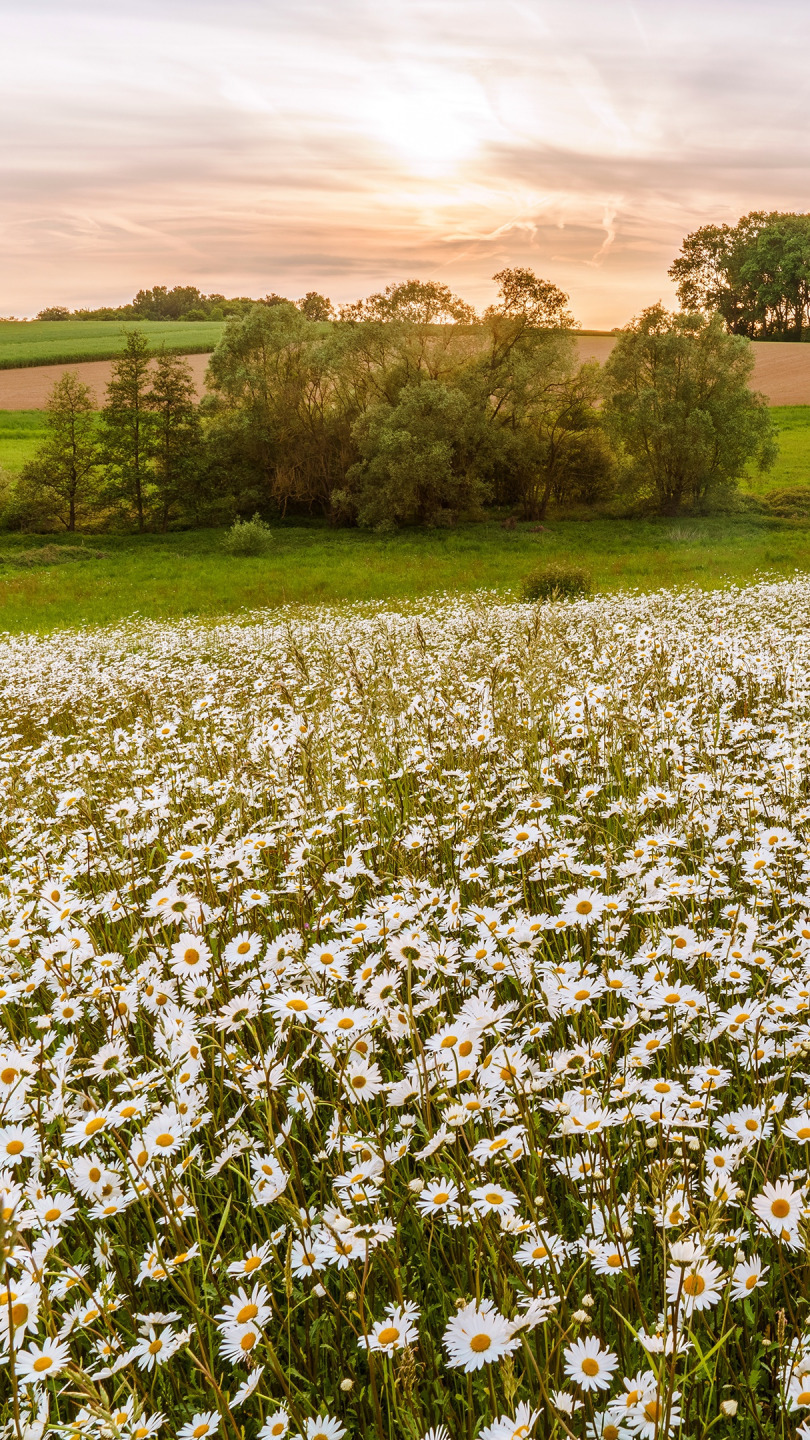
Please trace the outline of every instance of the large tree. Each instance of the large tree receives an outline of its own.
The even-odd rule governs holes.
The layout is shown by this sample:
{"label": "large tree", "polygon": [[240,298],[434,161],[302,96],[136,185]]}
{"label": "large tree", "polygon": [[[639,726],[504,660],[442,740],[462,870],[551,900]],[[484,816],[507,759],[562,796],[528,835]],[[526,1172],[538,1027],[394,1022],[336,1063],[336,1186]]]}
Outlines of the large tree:
{"label": "large tree", "polygon": [[95,399],[89,386],[81,382],[76,371],[66,371],[55,384],[46,404],[47,439],[21,473],[18,485],[18,496],[21,502],[45,518],[55,518],[70,532],[75,531],[80,520],[89,513],[96,498],[100,456]]}
{"label": "large tree", "polygon": [[776,451],[766,398],[749,389],[754,360],[748,340],[728,334],[719,315],[669,314],[660,304],[649,308],[620,334],[604,368],[607,396],[604,411],[605,423],[625,457],[629,479],[652,500],[661,514],[676,515],[684,506],[701,507],[733,488],[752,460],[764,469],[774,461]]}
{"label": "large tree", "polygon": [[153,478],[156,518],[160,529],[165,531],[171,519],[184,507],[193,512],[195,508],[195,484],[200,474],[200,448],[201,436],[195,384],[189,365],[182,357],[161,351],[157,353],[151,387],[146,398],[154,419],[151,435],[150,452],[153,468]]}
{"label": "large tree", "polygon": [[108,479],[113,497],[124,504],[134,515],[139,532],[145,530],[152,478],[150,459],[155,420],[150,404],[150,367],[151,353],[145,336],[139,330],[131,330],[126,333],[124,352],[113,362],[111,378],[107,386],[106,401],[102,414],[102,432]]}
{"label": "large tree", "polygon": [[687,236],[669,274],[675,280],[680,304],[684,310],[720,314],[730,332],[751,338],[801,340],[810,327],[810,214],[751,212],[734,225],[706,225]]}

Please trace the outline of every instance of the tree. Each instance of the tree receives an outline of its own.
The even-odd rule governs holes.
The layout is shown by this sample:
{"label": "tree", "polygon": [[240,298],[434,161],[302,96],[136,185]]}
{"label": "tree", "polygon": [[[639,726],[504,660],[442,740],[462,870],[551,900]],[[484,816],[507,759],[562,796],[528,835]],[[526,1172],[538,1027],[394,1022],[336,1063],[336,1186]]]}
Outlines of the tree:
{"label": "tree", "polygon": [[297,307],[306,319],[315,322],[322,322],[332,320],[335,314],[334,308],[331,301],[326,297],[314,291],[309,291],[304,297],[297,302]]}
{"label": "tree", "polygon": [[107,387],[107,398],[102,414],[102,430],[104,453],[113,494],[128,505],[134,513],[139,532],[144,530],[152,474],[149,461],[156,419],[150,409],[150,349],[145,337],[138,329],[126,332],[124,353],[113,362],[112,375]]}
{"label": "tree", "polygon": [[719,312],[730,332],[751,338],[801,340],[810,325],[810,214],[751,212],[735,225],[705,225],[685,238],[682,249],[668,272],[676,284],[679,301],[685,311],[698,311],[706,315]]}
{"label": "tree", "polygon": [[153,463],[154,490],[160,530],[166,531],[174,507],[184,505],[193,507],[194,480],[199,474],[200,446],[200,425],[193,376],[188,364],[182,357],[161,351],[157,355],[151,388],[145,398],[154,418],[149,445],[149,455]]}
{"label": "tree", "polygon": [[479,466],[484,424],[482,415],[463,391],[428,379],[404,387],[395,406],[380,403],[371,408],[354,426],[362,459],[347,472],[347,498],[360,524],[366,526],[442,523],[478,513],[487,490]]}
{"label": "tree", "polygon": [[95,401],[90,387],[81,382],[76,371],[66,371],[55,384],[46,404],[48,438],[21,472],[18,498],[40,504],[71,532],[75,531],[78,520],[87,510],[97,493],[96,481],[100,462]]}
{"label": "tree", "polygon": [[576,328],[577,323],[568,308],[569,297],[553,283],[537,277],[531,269],[516,267],[502,270],[492,277],[499,287],[499,303],[488,308],[487,314],[522,319],[526,324],[546,328]]}
{"label": "tree", "polygon": [[748,388],[754,362],[749,341],[727,333],[719,314],[708,319],[696,314],[670,314],[659,304],[648,309],[621,333],[604,367],[607,396],[604,412],[605,424],[626,458],[628,478],[653,500],[661,514],[676,515],[684,504],[699,508],[733,489],[748,464],[754,460],[762,470],[774,462],[776,450],[766,398]]}
{"label": "tree", "polygon": [[55,306],[47,307],[38,313],[36,318],[40,321],[59,321],[71,319],[71,312],[67,307],[56,305]]}
{"label": "tree", "polygon": [[340,316],[342,320],[356,323],[372,321],[387,323],[402,322],[419,325],[472,324],[476,318],[474,309],[458,297],[444,284],[434,281],[425,282],[413,279],[396,285],[389,285],[385,289],[353,304],[341,308]]}

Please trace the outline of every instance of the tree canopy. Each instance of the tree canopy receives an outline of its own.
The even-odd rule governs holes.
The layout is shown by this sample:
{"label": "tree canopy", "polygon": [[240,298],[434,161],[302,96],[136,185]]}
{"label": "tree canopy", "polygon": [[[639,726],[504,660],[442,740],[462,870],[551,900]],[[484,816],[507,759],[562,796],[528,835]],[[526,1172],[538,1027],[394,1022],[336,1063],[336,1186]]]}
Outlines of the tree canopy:
{"label": "tree canopy", "polygon": [[676,515],[685,505],[698,510],[734,486],[752,460],[765,468],[773,462],[776,452],[766,398],[748,388],[754,363],[750,345],[744,338],[728,334],[718,314],[708,319],[696,314],[669,314],[660,304],[649,308],[620,334],[604,368],[607,396],[604,414],[606,426],[625,456],[628,476],[662,514]]}
{"label": "tree canopy", "polygon": [[753,339],[803,340],[810,326],[810,214],[753,212],[741,218],[735,226],[708,224],[689,234],[683,242],[681,253],[667,272],[676,283],[679,300],[684,310],[720,314],[729,332]]}

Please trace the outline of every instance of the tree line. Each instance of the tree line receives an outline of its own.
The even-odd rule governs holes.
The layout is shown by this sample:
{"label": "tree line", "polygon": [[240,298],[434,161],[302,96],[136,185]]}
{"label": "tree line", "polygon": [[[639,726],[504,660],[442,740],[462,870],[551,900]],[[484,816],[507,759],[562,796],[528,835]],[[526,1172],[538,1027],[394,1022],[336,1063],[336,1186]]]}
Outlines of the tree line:
{"label": "tree line", "polygon": [[208,394],[198,403],[189,367],[181,357],[151,351],[142,333],[129,332],[98,413],[88,389],[69,371],[59,380],[48,406],[49,440],[24,470],[8,508],[7,523],[66,527],[126,525],[140,530],[227,523],[239,516],[322,516],[333,524],[388,529],[409,525],[448,525],[495,511],[539,522],[552,510],[675,513],[726,504],[747,465],[770,465],[776,449],[766,400],[749,389],[753,361],[749,341],[728,332],[719,315],[674,314],[654,305],[620,333],[606,365],[580,363],[567,295],[527,269],[500,271],[497,302],[477,321],[463,301],[438,282],[407,281],[359,302],[328,327],[309,318],[292,302],[256,306],[230,320],[208,366]]}

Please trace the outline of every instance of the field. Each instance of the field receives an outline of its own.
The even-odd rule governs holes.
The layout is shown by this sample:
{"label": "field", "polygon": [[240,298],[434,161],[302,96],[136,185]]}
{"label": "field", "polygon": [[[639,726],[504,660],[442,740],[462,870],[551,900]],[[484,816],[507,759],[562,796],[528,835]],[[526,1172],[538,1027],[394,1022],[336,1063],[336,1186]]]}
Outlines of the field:
{"label": "field", "polygon": [[188,353],[213,350],[222,334],[225,322],[217,321],[193,322],[117,321],[34,321],[28,322],[0,321],[0,370],[114,357],[123,347],[125,331],[138,328],[156,348],[162,345],[175,353]]}
{"label": "field", "polygon": [[[506,532],[496,521],[435,531],[406,531],[384,537],[355,530],[332,530],[322,523],[275,526],[272,550],[266,557],[233,559],[223,552],[221,532],[211,530],[139,537],[130,535],[64,536],[0,535],[0,632],[47,631],[66,626],[109,623],[134,615],[157,619],[233,615],[241,611],[325,602],[407,600],[447,591],[462,593],[486,588],[504,596],[515,595],[529,571],[546,560],[569,560],[589,568],[597,590],[654,589],[664,584],[705,588],[749,580],[762,573],[785,576],[809,568],[810,522],[717,517],[682,521],[557,521],[538,534],[528,525]],[[62,548],[66,563],[52,563]],[[42,566],[35,562],[41,553],[49,562]]]}
{"label": "field", "polygon": [[0,1414],[9,1435],[249,1440],[523,1440],[806,1439],[810,1386],[807,1274],[810,1006],[810,818],[806,758],[810,741],[810,579],[704,594],[615,595],[558,607],[503,604],[493,597],[257,615],[251,623],[147,624],[2,641],[3,814],[0,955],[0,1182],[3,1241]]}

